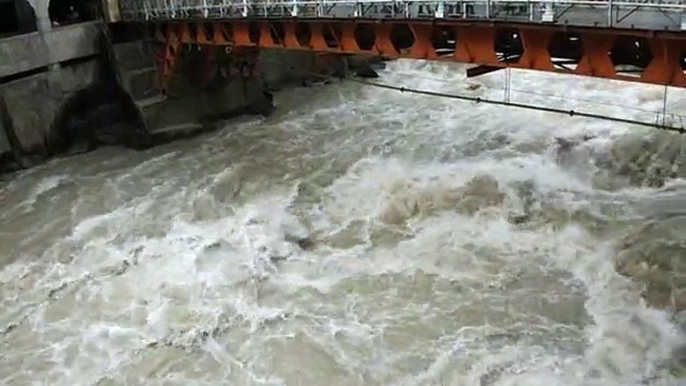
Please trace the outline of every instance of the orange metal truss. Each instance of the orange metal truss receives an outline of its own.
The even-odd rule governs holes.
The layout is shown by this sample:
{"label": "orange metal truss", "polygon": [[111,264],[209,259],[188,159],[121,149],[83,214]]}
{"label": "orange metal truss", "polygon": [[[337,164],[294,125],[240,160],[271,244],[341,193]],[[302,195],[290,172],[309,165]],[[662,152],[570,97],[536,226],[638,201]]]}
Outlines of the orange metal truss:
{"label": "orange metal truss", "polygon": [[[190,22],[167,23],[156,25],[156,39],[167,43],[164,73],[173,66],[175,53],[180,44],[195,44],[240,47],[276,48],[340,54],[378,55],[394,58],[408,58],[462,62],[497,67],[510,67],[625,80],[680,87],[686,87],[684,59],[686,52],[686,34],[658,31],[616,30],[585,28],[567,28],[555,25],[509,24],[452,22],[435,23],[411,21],[367,21],[343,20],[289,21],[257,20],[252,21]],[[642,45],[650,57],[639,71],[632,76],[619,72],[609,53],[614,50],[618,57],[632,58],[637,56],[631,50]],[[515,37],[519,54],[513,58],[504,59],[495,42],[505,32]],[[575,67],[556,66],[551,56],[551,51],[568,59]],[[572,35],[580,48],[576,54],[563,46],[555,47],[560,42],[571,42]],[[631,44],[618,44],[627,40]]]}

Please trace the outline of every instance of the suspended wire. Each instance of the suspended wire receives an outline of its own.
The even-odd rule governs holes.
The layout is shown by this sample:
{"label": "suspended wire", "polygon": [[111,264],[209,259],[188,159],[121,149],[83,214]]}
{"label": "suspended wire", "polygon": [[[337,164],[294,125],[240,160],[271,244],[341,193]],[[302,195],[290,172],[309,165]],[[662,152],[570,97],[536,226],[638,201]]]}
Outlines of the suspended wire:
{"label": "suspended wire", "polygon": [[[453,99],[494,105],[512,107],[528,110],[532,110],[595,119],[640,126],[675,132],[682,134],[686,134],[686,128],[663,125],[657,122],[653,123],[644,121],[608,116],[592,113],[569,110],[551,107],[534,105],[515,102],[510,102],[477,97],[424,90],[386,84],[375,82],[371,82],[353,78],[347,79],[352,82],[379,88],[415,94]],[[308,71],[305,72],[324,79],[331,79],[328,76]]]}
{"label": "suspended wire", "polygon": [[665,85],[664,90],[663,104],[662,119],[662,124],[664,127],[666,118],[667,98],[667,95],[668,89],[667,85]]}
{"label": "suspended wire", "polygon": [[506,69],[505,78],[504,83],[505,81],[504,88],[504,99],[506,102],[510,102],[511,96],[511,72],[509,67],[507,68]]}
{"label": "suspended wire", "polygon": [[[597,105],[612,107],[618,107],[617,104],[599,101],[595,101],[580,99],[564,95],[560,95],[538,92],[530,90],[511,88],[510,91],[519,94],[526,94],[550,98],[560,99],[583,103]],[[400,75],[413,78],[414,79],[418,79],[441,82],[447,84],[453,84],[456,82],[452,80],[429,77],[412,75],[400,73],[393,73]],[[621,106],[622,109],[634,111],[649,114],[660,114],[659,111],[643,109],[638,107],[630,106]],[[495,91],[500,91],[500,87],[495,87],[479,83],[479,87]],[[678,118],[682,121],[686,116],[675,114],[667,114]],[[663,114],[665,111],[667,106],[663,106]]]}

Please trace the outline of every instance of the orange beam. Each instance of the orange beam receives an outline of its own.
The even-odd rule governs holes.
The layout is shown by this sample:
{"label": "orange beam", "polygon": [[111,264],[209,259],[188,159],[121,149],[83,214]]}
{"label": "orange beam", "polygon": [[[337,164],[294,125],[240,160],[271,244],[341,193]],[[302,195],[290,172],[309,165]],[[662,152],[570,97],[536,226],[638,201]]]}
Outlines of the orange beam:
{"label": "orange beam", "polygon": [[[209,45],[307,50],[333,54],[381,55],[387,56],[472,63],[491,68],[509,67],[580,75],[682,87],[686,87],[683,64],[686,53],[686,35],[655,31],[611,30],[538,25],[449,22],[426,23],[413,21],[359,22],[351,20],[317,21],[261,21],[188,22],[161,24],[154,35],[155,39],[163,39],[167,44],[165,67],[172,68],[174,63],[173,55],[179,44],[202,44]],[[621,71],[622,66],[639,57],[636,63],[643,67],[628,74]],[[565,56],[564,64],[556,66],[550,52]],[[567,48],[567,44],[557,47],[560,42],[579,45],[580,53]],[[622,52],[640,47],[641,53]]]}

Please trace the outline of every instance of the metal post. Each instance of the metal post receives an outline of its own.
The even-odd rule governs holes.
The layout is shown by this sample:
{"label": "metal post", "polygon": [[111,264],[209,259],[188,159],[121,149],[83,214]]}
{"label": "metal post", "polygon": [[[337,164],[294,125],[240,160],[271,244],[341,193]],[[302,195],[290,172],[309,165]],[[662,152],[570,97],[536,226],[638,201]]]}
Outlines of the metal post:
{"label": "metal post", "polygon": [[440,19],[445,17],[445,10],[444,8],[445,6],[443,2],[439,2],[437,6],[437,9],[435,13],[435,17]]}
{"label": "metal post", "polygon": [[487,0],[486,3],[486,18],[489,19],[490,19],[490,12],[491,0]]}
{"label": "metal post", "polygon": [[542,16],[542,22],[554,22],[555,15],[554,11],[554,7],[552,1],[551,1],[544,3],[544,10]]}
{"label": "metal post", "polygon": [[248,17],[249,11],[248,6],[249,8],[248,1],[249,0],[242,0],[243,7],[242,12],[242,16],[244,17]]}
{"label": "metal post", "polygon": [[298,3],[297,5],[298,0],[292,0],[293,6],[292,4],[291,16],[293,17],[297,17],[298,15]]}
{"label": "metal post", "polygon": [[534,4],[530,1],[532,0],[527,0],[528,6],[528,18],[530,22],[533,22],[534,20]]}
{"label": "metal post", "polygon": [[613,8],[614,8],[613,4],[613,0],[608,0],[608,27],[612,27],[613,25]]}

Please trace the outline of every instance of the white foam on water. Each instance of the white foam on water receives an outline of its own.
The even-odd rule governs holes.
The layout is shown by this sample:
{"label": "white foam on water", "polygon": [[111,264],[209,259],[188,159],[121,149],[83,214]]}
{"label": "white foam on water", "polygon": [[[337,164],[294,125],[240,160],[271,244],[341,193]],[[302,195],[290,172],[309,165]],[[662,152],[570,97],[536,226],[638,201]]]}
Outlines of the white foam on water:
{"label": "white foam on water", "polygon": [[[608,201],[628,204],[655,191],[631,188],[608,193],[594,189],[588,170],[574,171],[555,162],[554,137],[578,138],[591,133],[597,137],[584,145],[600,152],[631,127],[403,94],[342,83],[330,86],[331,93],[279,121],[251,123],[214,135],[208,143],[187,149],[175,149],[111,176],[130,197],[112,210],[87,216],[77,197],[66,237],[57,239],[40,257],[27,256],[0,269],[0,330],[0,383],[13,384],[49,383],[76,385],[108,384],[365,385],[679,385],[663,366],[672,349],[684,341],[663,312],[647,308],[636,284],[614,272],[613,244],[572,221],[524,226],[508,221],[524,207],[517,186],[527,181],[543,213],[545,204],[564,214],[577,209],[595,212]],[[519,87],[554,89],[576,97],[610,99],[619,105],[646,98],[652,107],[657,97],[642,88],[595,80],[515,72]],[[395,83],[414,75],[412,87],[464,91],[464,77],[447,65],[394,62],[380,80]],[[496,73],[467,82],[500,85]],[[42,193],[58,190],[66,175]],[[302,249],[295,240],[309,239],[313,245]],[[482,88],[485,96],[498,92]]]}

